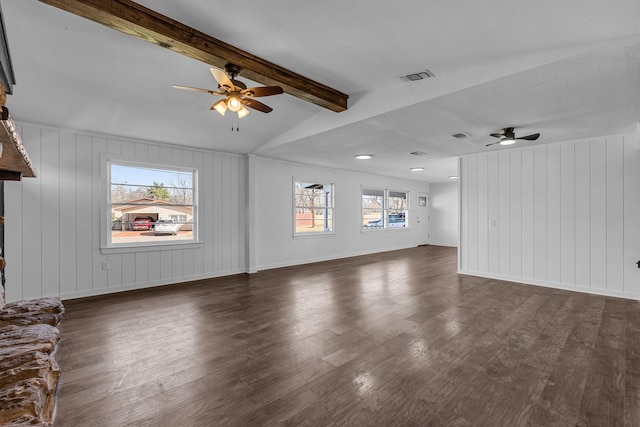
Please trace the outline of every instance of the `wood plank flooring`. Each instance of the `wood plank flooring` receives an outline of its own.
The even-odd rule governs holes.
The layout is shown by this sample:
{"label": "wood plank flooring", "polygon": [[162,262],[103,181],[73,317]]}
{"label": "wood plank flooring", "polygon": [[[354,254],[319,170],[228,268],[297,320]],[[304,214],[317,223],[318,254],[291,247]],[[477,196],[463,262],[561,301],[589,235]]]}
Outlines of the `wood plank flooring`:
{"label": "wood plank flooring", "polygon": [[429,426],[640,426],[640,302],[456,275],[456,249],[428,246],[417,248],[119,294],[64,302],[68,311],[61,325],[62,341],[57,357],[62,370],[56,426]]}

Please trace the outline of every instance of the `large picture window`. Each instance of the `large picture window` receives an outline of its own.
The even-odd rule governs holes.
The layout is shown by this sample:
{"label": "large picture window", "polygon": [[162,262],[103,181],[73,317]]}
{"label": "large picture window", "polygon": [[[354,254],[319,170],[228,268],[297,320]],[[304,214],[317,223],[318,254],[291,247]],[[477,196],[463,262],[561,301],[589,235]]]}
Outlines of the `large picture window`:
{"label": "large picture window", "polygon": [[195,195],[196,170],[190,169],[183,169],[159,167],[109,161],[107,165],[109,177],[109,210],[110,220],[109,246],[127,246],[192,242],[196,240],[194,233],[197,227],[197,213]]}
{"label": "large picture window", "polygon": [[334,229],[334,197],[333,184],[322,183],[296,180],[294,183],[294,235],[327,234],[333,233]]}
{"label": "large picture window", "polygon": [[409,193],[407,192],[377,189],[362,188],[362,228],[366,230],[374,230],[394,228],[403,228],[408,227],[408,207]]}

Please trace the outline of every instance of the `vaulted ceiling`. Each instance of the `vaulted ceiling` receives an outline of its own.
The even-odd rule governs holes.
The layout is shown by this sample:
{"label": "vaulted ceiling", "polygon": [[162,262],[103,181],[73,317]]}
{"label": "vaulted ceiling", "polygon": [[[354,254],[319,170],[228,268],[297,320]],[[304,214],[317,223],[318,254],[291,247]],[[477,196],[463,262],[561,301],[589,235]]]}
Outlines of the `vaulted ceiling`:
{"label": "vaulted ceiling", "polygon": [[[498,145],[486,148],[485,144],[495,141],[489,134],[513,125],[520,136],[540,131],[541,139],[519,145],[542,144],[636,131],[640,120],[640,2],[634,0],[607,2],[591,0],[516,2],[505,0],[466,2],[408,0],[401,3],[371,0],[304,2],[294,0],[214,2],[207,0],[139,0],[139,4],[285,68],[349,95],[348,111],[337,113],[287,94],[260,99],[275,109],[269,115],[254,111],[239,122],[209,109],[215,98],[209,94],[172,89],[171,84],[217,88],[206,64],[37,1],[1,1],[17,84],[6,102],[16,120],[131,138],[173,143],[236,153],[247,153],[304,163],[441,183],[456,172],[458,155],[507,149]],[[400,77],[429,69],[436,77],[408,83]],[[355,161],[357,153],[373,153],[370,161]],[[464,140],[450,136],[460,131],[470,136]],[[426,168],[421,172],[409,172],[415,165]],[[408,154],[417,151],[425,153],[419,157]],[[241,77],[249,86],[259,85]],[[230,131],[238,123],[241,131]]]}

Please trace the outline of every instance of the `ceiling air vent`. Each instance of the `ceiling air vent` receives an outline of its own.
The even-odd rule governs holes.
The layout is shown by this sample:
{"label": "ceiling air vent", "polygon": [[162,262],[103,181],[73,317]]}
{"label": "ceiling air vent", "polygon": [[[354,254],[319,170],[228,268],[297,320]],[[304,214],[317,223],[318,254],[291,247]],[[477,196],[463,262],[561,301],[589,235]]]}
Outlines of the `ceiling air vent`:
{"label": "ceiling air vent", "polygon": [[409,74],[405,76],[400,77],[401,80],[408,81],[415,81],[435,77],[435,75],[429,70],[426,70],[415,73]]}
{"label": "ceiling air vent", "polygon": [[417,156],[425,156],[426,154],[426,153],[419,151],[415,151],[410,153],[409,154]]}
{"label": "ceiling air vent", "polygon": [[454,138],[461,139],[467,138],[471,135],[469,135],[463,132],[459,132],[452,135]]}

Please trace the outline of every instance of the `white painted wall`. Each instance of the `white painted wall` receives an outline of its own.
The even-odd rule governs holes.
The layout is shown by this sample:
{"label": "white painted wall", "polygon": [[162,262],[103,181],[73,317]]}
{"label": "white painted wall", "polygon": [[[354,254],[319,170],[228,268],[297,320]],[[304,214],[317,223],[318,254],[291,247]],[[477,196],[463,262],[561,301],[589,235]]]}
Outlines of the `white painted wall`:
{"label": "white painted wall", "polygon": [[[255,173],[256,265],[257,270],[351,256],[417,246],[415,211],[417,204],[417,191],[429,192],[429,184],[421,182],[372,175],[341,170],[322,168],[256,157],[255,162]],[[293,237],[292,185],[294,179],[331,183],[335,184],[335,236]],[[370,188],[410,191],[409,227],[405,229],[393,229],[363,232],[361,228],[361,190],[363,186]]]}
{"label": "white painted wall", "polygon": [[[424,183],[280,162],[252,156],[241,156],[172,145],[78,132],[27,123],[18,123],[19,132],[38,173],[38,178],[5,183],[5,252],[8,264],[6,271],[6,299],[10,301],[48,296],[74,298],[252,271],[269,268],[416,246],[415,216],[409,215],[410,228],[403,230],[384,230],[373,233],[360,233],[360,186],[411,191],[411,209],[415,211],[417,191],[429,192],[429,185]],[[103,180],[99,174],[108,155],[138,161],[197,168],[199,172],[199,188],[201,243],[186,246],[146,247],[106,253],[101,250],[100,219]],[[292,182],[294,177],[336,183],[336,236],[293,239],[292,234]],[[108,262],[109,270],[102,270],[102,262]]]}
{"label": "white painted wall", "polygon": [[461,273],[574,290],[640,299],[640,271],[636,264],[640,257],[640,136],[634,134],[495,152],[465,157],[460,160],[460,228],[459,269]]}
{"label": "white painted wall", "polygon": [[457,247],[459,235],[459,205],[458,182],[452,182],[448,183],[440,183],[430,184],[430,195],[429,224],[430,244],[440,246],[444,246]]}
{"label": "white painted wall", "polygon": [[[38,178],[5,183],[5,251],[8,265],[6,271],[6,293],[8,301],[46,296],[77,297],[237,273],[246,271],[245,245],[246,157],[141,141],[130,141],[104,136],[98,136],[27,124],[18,126],[22,139],[38,173]],[[202,242],[188,247],[140,248],[124,253],[103,254],[100,249],[100,202],[102,182],[100,177],[101,153],[108,153],[143,162],[159,162],[199,169],[199,197],[201,208],[200,222]],[[101,264],[109,262],[109,270],[103,270]]]}

